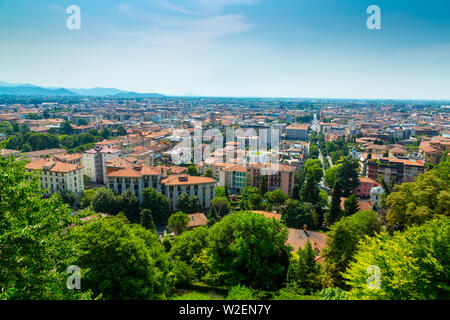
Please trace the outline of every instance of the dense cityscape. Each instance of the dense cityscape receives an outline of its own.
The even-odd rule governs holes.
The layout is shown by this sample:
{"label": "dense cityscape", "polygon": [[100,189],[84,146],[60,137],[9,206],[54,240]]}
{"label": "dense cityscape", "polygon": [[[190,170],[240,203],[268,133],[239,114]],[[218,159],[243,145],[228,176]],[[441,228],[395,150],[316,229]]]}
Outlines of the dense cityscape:
{"label": "dense cityscape", "polygon": [[[0,99],[1,180],[1,298],[10,299],[301,299],[448,299],[449,190],[450,106],[443,101],[383,101],[312,99],[217,98],[211,97],[19,96],[5,95]],[[66,286],[67,266],[75,266],[81,275],[81,288]],[[373,284],[367,280],[374,274]],[[235,136],[227,137],[230,129]]]}

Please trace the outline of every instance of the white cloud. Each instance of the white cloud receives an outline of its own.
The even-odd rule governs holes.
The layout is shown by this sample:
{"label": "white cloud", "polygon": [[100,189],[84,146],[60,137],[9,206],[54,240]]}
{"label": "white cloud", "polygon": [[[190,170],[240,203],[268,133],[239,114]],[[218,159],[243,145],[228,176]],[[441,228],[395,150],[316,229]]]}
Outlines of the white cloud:
{"label": "white cloud", "polygon": [[233,4],[247,4],[254,3],[254,0],[193,0],[188,1],[193,7],[194,11],[170,2],[164,1],[164,8],[181,14],[181,15],[153,13],[135,10],[129,3],[123,3],[117,7],[125,15],[133,19],[148,22],[149,25],[138,30],[125,32],[120,32],[121,35],[129,37],[135,37],[143,41],[155,44],[175,46],[193,46],[201,44],[205,44],[218,38],[243,32],[250,29],[251,25],[245,22],[243,14],[220,14],[224,7]]}
{"label": "white cloud", "polygon": [[227,6],[245,5],[249,5],[256,4],[258,0],[187,0],[189,1],[173,0],[169,1],[165,0],[158,0],[154,3],[166,9],[181,13],[193,15],[209,15],[218,13],[224,10]]}

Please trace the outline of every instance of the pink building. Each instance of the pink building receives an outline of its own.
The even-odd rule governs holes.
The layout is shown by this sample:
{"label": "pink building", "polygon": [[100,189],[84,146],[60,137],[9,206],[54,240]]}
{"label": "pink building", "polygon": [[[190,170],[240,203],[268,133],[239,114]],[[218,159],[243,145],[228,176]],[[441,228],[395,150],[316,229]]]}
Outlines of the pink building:
{"label": "pink building", "polygon": [[370,197],[370,191],[372,188],[380,185],[376,180],[366,177],[361,177],[359,178],[360,184],[354,191],[355,195],[361,198],[366,198]]}

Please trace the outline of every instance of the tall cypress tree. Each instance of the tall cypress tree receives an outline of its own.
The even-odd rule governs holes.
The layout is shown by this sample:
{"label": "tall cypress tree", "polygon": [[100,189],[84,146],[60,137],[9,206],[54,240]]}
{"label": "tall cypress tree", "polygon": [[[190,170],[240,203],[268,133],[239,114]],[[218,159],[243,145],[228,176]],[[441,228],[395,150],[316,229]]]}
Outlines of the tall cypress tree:
{"label": "tall cypress tree", "polygon": [[330,210],[327,217],[327,221],[328,225],[332,225],[340,219],[342,215],[342,211],[340,206],[341,202],[342,189],[341,184],[338,180],[334,186],[332,196],[331,205]]}
{"label": "tall cypress tree", "polygon": [[141,224],[145,229],[155,231],[156,233],[156,226],[155,226],[151,212],[151,210],[147,209],[143,209],[140,214],[140,220]]}
{"label": "tall cypress tree", "polygon": [[358,205],[359,200],[358,197],[355,196],[355,194],[352,194],[345,200],[344,205],[344,210],[345,216],[349,216],[359,211],[359,203]]}

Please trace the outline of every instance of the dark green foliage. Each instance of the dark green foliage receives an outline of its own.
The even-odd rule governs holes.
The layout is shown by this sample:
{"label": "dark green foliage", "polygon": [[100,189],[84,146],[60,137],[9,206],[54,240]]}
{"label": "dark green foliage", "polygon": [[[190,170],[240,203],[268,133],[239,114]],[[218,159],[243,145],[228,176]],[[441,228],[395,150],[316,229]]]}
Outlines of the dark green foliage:
{"label": "dark green foliage", "polygon": [[359,198],[353,194],[351,194],[344,202],[344,214],[345,216],[349,216],[359,211]]}
{"label": "dark green foliage", "polygon": [[117,198],[114,193],[111,189],[103,188],[98,188],[96,193],[92,200],[92,204],[94,211],[101,213],[113,214],[113,215],[117,214],[120,210],[118,203]]}
{"label": "dark green foliage", "polygon": [[153,232],[156,232],[156,227],[154,223],[152,215],[151,210],[147,209],[143,209],[140,214],[140,222],[141,226],[145,228],[147,230],[149,230]]}
{"label": "dark green foliage", "polygon": [[[385,233],[380,234],[372,238],[366,238],[359,248],[345,275],[346,283],[350,288],[350,295],[355,299],[411,300],[450,300],[449,282],[450,278],[450,220],[447,216],[429,221],[420,226],[413,226],[402,232],[396,232],[392,237]],[[370,266],[379,268],[379,289],[367,287],[368,270]]]}
{"label": "dark green foliage", "polygon": [[274,219],[267,219],[261,214],[249,212],[239,212],[225,217],[211,228],[208,238],[208,251],[210,255],[211,265],[209,272],[209,278],[219,283],[230,285],[244,285],[256,289],[276,289],[284,280],[289,262],[289,248],[285,244],[288,234],[287,228]]}
{"label": "dark green foliage", "polygon": [[327,234],[327,247],[321,252],[325,260],[324,266],[327,277],[327,285],[345,288],[342,276],[342,274],[347,269],[355,254],[358,242],[366,236],[372,236],[381,230],[381,227],[376,213],[370,210],[360,211],[348,217],[343,218],[332,226],[330,231]]}
{"label": "dark green foliage", "polygon": [[309,206],[297,200],[289,199],[284,207],[281,211],[283,223],[290,228],[302,229],[304,225],[306,225],[313,230],[314,226],[314,222],[312,214]]}
{"label": "dark green foliage", "polygon": [[149,209],[152,211],[152,215],[155,222],[155,224],[166,224],[171,212],[170,209],[170,203],[168,198],[154,189],[155,188],[146,188],[143,190],[143,194],[142,209]]}
{"label": "dark green foliage", "polygon": [[176,235],[180,235],[181,233],[187,229],[187,226],[189,222],[189,218],[187,214],[180,211],[178,211],[170,216],[168,220],[168,226]]}
{"label": "dark green foliage", "polygon": [[332,193],[331,206],[329,212],[327,212],[326,219],[326,224],[331,225],[338,221],[342,217],[343,213],[341,207],[341,201],[342,191],[340,182],[336,182]]}
{"label": "dark green foliage", "polygon": [[102,299],[165,299],[170,292],[171,282],[169,275],[169,261],[155,233],[147,230],[138,225],[129,225],[123,217],[117,216],[98,219],[72,230],[72,238],[78,243],[83,251],[77,262],[82,269],[84,287],[91,289],[95,296],[102,295]]}
{"label": "dark green foliage", "polygon": [[60,197],[52,196],[47,199],[42,199],[42,191],[40,185],[39,176],[24,172],[25,162],[11,157],[0,157],[0,299],[68,299],[89,298],[89,294],[76,290],[68,290],[66,286],[66,280],[68,276],[66,272],[68,266],[75,264],[76,259],[80,253],[75,243],[67,237],[67,229],[76,222],[70,215],[70,209],[62,203]]}
{"label": "dark green foliage", "polygon": [[132,222],[137,223],[139,220],[139,200],[134,193],[129,189],[127,189],[127,190],[117,197],[116,199],[119,210],[124,212],[127,218]]}
{"label": "dark green foliage", "polygon": [[299,287],[303,289],[306,294],[311,294],[319,290],[321,286],[319,276],[319,267],[316,262],[316,253],[313,248],[308,238],[304,249],[299,248],[298,253],[298,261],[294,261],[289,267],[288,276],[287,278],[289,282],[295,282]]}

